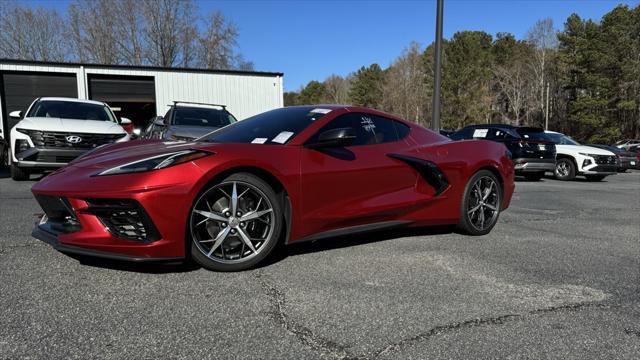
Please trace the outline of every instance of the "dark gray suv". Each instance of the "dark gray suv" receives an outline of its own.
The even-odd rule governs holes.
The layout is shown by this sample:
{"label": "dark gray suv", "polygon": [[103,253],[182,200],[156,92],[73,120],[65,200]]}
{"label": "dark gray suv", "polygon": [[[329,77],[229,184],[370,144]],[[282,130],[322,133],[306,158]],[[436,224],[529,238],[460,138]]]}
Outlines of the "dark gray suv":
{"label": "dark gray suv", "polygon": [[228,125],[238,120],[228,111],[224,105],[209,104],[175,101],[164,117],[160,116],[153,118],[141,138],[152,139],[182,140],[189,141],[198,138],[212,131]]}

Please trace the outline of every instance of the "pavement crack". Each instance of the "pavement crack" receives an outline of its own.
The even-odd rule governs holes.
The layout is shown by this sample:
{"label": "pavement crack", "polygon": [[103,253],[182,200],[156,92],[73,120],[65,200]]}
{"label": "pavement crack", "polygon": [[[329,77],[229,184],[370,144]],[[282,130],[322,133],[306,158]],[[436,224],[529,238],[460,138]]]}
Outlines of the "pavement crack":
{"label": "pavement crack", "polygon": [[329,340],[324,339],[313,332],[313,331],[289,318],[285,311],[286,298],[284,293],[280,290],[262,273],[259,272],[255,275],[269,299],[272,309],[271,314],[276,322],[286,331],[307,347],[319,352],[323,355],[339,359],[350,359],[355,357],[348,352],[343,346]]}
{"label": "pavement crack", "polygon": [[[403,347],[409,344],[429,340],[430,338],[440,334],[458,331],[464,329],[483,326],[501,325],[511,321],[520,321],[530,317],[548,313],[567,311],[578,311],[587,308],[609,308],[612,306],[602,303],[584,302],[543,308],[532,310],[522,314],[510,314],[493,317],[472,319],[459,322],[436,326],[426,331],[390,344],[375,352],[369,356],[363,358],[375,358],[389,354],[399,350]],[[640,336],[640,331],[629,329],[625,329],[625,333]]]}
{"label": "pavement crack", "polygon": [[626,328],[624,330],[625,334],[630,335],[634,335],[639,338],[640,338],[640,330],[636,329]]}

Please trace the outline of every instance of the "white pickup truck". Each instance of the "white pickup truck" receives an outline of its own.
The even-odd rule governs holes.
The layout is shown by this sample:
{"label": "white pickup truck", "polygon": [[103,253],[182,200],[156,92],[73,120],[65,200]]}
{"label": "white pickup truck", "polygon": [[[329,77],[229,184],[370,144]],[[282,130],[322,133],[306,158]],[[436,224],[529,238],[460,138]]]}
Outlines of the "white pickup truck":
{"label": "white pickup truck", "polygon": [[9,117],[21,119],[11,130],[9,162],[12,179],[17,180],[27,180],[30,173],[59,168],[89,150],[108,143],[128,141],[130,136],[121,125],[128,125],[132,122],[126,118],[118,119],[111,109],[103,102],[65,98],[46,97],[37,99],[32,103],[26,112],[24,118],[22,111],[14,111],[10,113]]}

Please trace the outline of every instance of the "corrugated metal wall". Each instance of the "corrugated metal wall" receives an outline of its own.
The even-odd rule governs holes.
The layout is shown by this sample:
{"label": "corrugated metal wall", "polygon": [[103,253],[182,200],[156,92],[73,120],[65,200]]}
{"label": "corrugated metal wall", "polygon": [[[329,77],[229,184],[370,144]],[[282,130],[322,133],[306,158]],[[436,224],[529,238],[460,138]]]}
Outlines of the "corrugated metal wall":
{"label": "corrugated metal wall", "polygon": [[[128,76],[145,76],[154,78],[156,93],[156,106],[158,115],[164,115],[167,109],[167,105],[176,100],[223,104],[239,119],[243,119],[258,113],[283,106],[283,80],[281,76],[269,74],[239,73],[230,74],[179,70],[175,71],[161,69],[153,70],[101,68],[97,66],[61,65],[51,66],[47,65],[4,63],[0,60],[0,71],[47,72],[55,72],[74,73],[78,77],[78,98],[87,98],[87,74],[98,74]],[[2,111],[0,111],[0,127],[3,123]]]}

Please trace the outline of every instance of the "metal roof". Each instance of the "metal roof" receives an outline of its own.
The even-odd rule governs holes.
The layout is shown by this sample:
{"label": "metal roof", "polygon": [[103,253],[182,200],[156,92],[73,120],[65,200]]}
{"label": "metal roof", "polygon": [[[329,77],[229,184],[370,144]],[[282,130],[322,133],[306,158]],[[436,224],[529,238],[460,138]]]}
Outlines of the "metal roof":
{"label": "metal roof", "polygon": [[265,76],[282,76],[285,74],[281,72],[251,71],[241,70],[224,70],[197,68],[171,67],[146,66],[142,65],[113,65],[90,63],[58,62],[24,60],[0,58],[0,63],[8,64],[44,66],[63,66],[93,68],[116,69],[144,70],[149,71],[187,72],[198,73],[223,74],[242,75]]}

